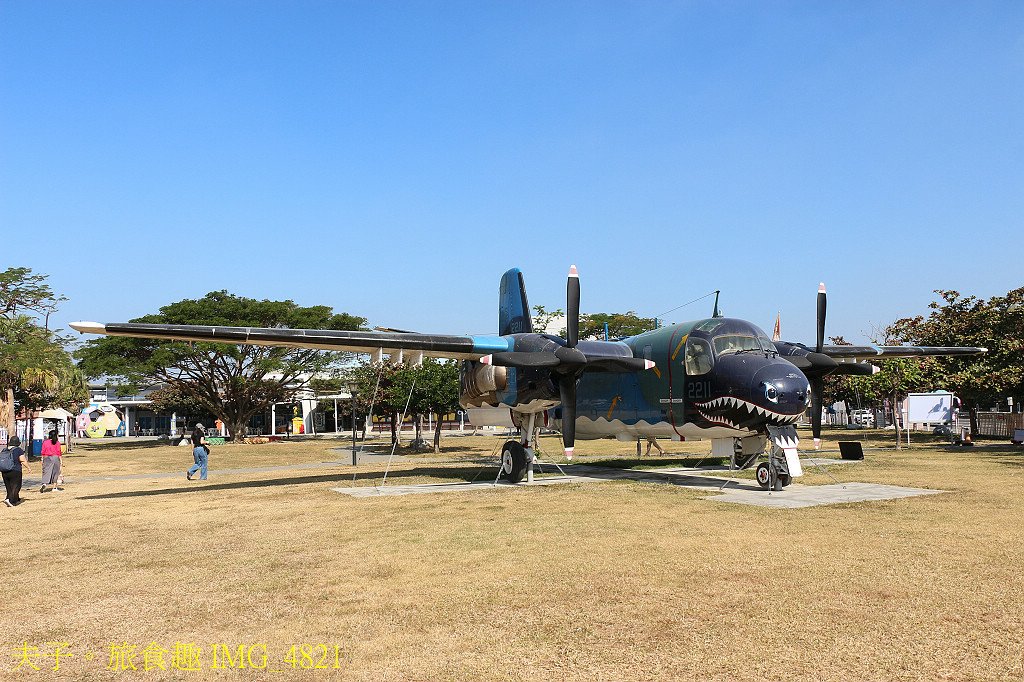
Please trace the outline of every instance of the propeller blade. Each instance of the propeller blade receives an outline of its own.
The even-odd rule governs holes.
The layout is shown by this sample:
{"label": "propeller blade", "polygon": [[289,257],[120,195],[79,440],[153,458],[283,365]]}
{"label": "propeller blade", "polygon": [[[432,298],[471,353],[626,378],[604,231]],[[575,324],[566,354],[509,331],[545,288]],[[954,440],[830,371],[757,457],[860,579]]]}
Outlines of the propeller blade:
{"label": "propeller blade", "polygon": [[575,433],[576,405],[576,376],[570,375],[559,378],[559,388],[561,404],[562,422],[561,428],[566,459],[571,460],[573,456]]}
{"label": "propeller blade", "polygon": [[486,365],[523,368],[553,367],[560,364],[560,359],[552,353],[538,352],[499,352],[480,358],[480,363]]}
{"label": "propeller blade", "polygon": [[816,451],[820,449],[821,439],[822,409],[822,398],[824,386],[823,378],[819,376],[808,377],[811,390],[811,412],[812,434]]}
{"label": "propeller blade", "polygon": [[572,265],[569,271],[567,285],[567,306],[566,310],[567,328],[567,345],[571,348],[575,348],[578,342],[580,299],[580,286],[578,272],[576,266]]}
{"label": "propeller blade", "polygon": [[827,304],[826,289],[825,285],[822,281],[819,285],[817,297],[817,329],[816,346],[815,351],[821,354],[824,343],[825,324]]}

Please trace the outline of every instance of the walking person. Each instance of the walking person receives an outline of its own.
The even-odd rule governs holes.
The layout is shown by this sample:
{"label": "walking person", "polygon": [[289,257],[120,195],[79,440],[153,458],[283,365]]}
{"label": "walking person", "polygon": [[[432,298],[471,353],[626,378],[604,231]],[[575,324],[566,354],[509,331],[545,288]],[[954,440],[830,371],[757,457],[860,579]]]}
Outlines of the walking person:
{"label": "walking person", "polygon": [[2,476],[6,491],[6,496],[3,503],[9,507],[14,507],[21,503],[20,492],[22,485],[23,468],[27,468],[29,464],[26,454],[20,446],[20,439],[15,436],[9,440],[7,446],[0,455],[0,463],[9,457],[11,461],[11,469],[2,471]]}
{"label": "walking person", "polygon": [[650,455],[651,450],[652,446],[657,449],[660,455],[665,455],[665,451],[658,441],[656,437],[647,437],[646,451],[644,455]]}
{"label": "walking person", "polygon": [[207,480],[208,474],[208,463],[209,449],[205,441],[205,428],[201,423],[197,423],[191,435],[191,440],[193,447],[194,464],[186,473],[186,478],[191,481],[193,476],[198,470],[200,474],[199,480]]}
{"label": "walking person", "polygon": [[40,493],[55,491],[59,492],[64,490],[60,486],[62,482],[61,472],[62,468],[62,448],[56,429],[49,431],[49,437],[42,442],[41,456],[42,460],[42,479]]}

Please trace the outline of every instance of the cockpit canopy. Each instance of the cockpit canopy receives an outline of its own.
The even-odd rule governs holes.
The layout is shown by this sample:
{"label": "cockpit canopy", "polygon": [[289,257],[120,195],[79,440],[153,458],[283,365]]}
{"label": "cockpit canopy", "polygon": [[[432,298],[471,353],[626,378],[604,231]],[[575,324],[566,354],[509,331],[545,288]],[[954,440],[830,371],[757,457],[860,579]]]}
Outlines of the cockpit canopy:
{"label": "cockpit canopy", "polygon": [[764,331],[746,321],[723,318],[716,318],[706,321],[695,327],[687,339],[685,349],[684,362],[687,375],[697,376],[710,372],[716,359],[727,355],[745,352],[770,353],[777,353],[775,346]]}

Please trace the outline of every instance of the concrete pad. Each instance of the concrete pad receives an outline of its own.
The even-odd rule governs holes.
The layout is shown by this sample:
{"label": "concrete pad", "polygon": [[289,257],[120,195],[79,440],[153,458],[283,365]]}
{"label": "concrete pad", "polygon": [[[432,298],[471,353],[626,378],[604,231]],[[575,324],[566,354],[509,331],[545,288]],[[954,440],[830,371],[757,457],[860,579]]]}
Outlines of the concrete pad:
{"label": "concrete pad", "polygon": [[782,491],[766,491],[749,479],[730,479],[706,475],[694,475],[694,469],[650,470],[624,469],[575,464],[561,466],[567,475],[537,477],[533,483],[510,484],[504,481],[486,481],[409,485],[333,487],[332,491],[359,498],[452,492],[472,492],[571,483],[594,483],[619,480],[657,483],[715,492],[707,500],[776,508],[799,508],[823,505],[893,499],[938,493],[943,491],[864,483],[851,483],[817,486],[795,484],[788,486]]}
{"label": "concrete pad", "polygon": [[788,486],[782,491],[772,491],[741,489],[730,489],[723,494],[704,498],[708,500],[777,508],[799,508],[823,505],[895,499],[940,493],[946,491],[865,483],[851,482],[853,483],[810,486],[795,484]]}

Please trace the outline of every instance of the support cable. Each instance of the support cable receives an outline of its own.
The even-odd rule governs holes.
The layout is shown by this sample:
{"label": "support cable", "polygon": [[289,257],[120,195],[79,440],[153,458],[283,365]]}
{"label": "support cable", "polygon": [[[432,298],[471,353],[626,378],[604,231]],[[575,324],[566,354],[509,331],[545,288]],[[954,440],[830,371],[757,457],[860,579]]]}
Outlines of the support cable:
{"label": "support cable", "polygon": [[[397,438],[393,443],[382,482],[380,487],[385,487],[392,460],[398,444]],[[401,420],[398,424],[400,429],[408,412],[409,405],[411,404],[411,397],[415,388],[416,382],[414,377],[410,390],[405,407],[403,411]]]}

